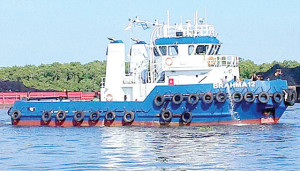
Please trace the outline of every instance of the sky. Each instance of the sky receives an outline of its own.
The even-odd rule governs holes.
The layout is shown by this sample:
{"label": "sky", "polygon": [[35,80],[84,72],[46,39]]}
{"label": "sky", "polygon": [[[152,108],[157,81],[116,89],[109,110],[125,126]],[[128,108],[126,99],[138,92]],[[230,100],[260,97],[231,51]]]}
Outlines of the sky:
{"label": "sky", "polygon": [[271,62],[275,60],[281,62],[285,60],[295,60],[300,62],[300,0],[203,0],[153,0],[149,1],[143,0],[0,0],[0,67],[33,65],[48,64],[56,62],[62,63],[79,62],[83,64],[97,60],[104,61],[108,41],[107,37],[113,37],[123,40],[127,48],[132,43],[129,37],[138,38],[149,43],[150,33],[141,29],[133,29],[131,36],[129,31],[124,30],[129,18],[134,18],[138,16],[142,19],[153,21],[157,19],[162,22],[166,22],[166,10],[170,11],[171,24],[180,22],[180,16],[185,20],[189,19],[193,20],[194,11],[198,11],[199,17],[204,17],[204,11],[207,10],[207,20],[209,24],[213,24],[218,35],[218,39],[222,42],[221,54],[233,54],[245,59],[251,60],[258,64]]}

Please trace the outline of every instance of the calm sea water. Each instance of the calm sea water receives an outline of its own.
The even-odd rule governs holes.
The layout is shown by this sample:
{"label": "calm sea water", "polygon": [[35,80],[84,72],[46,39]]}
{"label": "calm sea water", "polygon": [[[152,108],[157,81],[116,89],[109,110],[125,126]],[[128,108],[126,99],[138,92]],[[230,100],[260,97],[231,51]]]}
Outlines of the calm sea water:
{"label": "calm sea water", "polygon": [[97,127],[81,128],[29,127],[15,127],[9,124],[9,118],[6,113],[8,111],[4,109],[0,109],[0,170],[201,170],[294,170],[300,170],[300,104],[296,104],[295,106],[289,107],[281,119],[279,124],[271,125],[238,125],[222,126],[200,127]]}

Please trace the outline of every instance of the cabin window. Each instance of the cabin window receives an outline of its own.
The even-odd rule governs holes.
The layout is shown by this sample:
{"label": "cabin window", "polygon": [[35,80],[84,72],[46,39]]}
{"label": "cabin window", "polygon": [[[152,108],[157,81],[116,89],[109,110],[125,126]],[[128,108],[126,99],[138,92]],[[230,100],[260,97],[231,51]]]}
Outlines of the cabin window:
{"label": "cabin window", "polygon": [[154,47],[153,50],[154,55],[156,56],[160,56],[156,47]]}
{"label": "cabin window", "polygon": [[196,49],[196,53],[194,54],[198,55],[202,55],[206,54],[206,51],[208,47],[208,45],[198,45]]}
{"label": "cabin window", "polygon": [[219,46],[218,44],[217,49],[215,55],[216,53],[217,55],[220,48],[220,44]]}
{"label": "cabin window", "polygon": [[209,52],[209,55],[213,55],[215,50],[215,45],[212,45]]}
{"label": "cabin window", "polygon": [[167,53],[167,47],[165,46],[159,46],[159,49],[162,55],[165,56]]}
{"label": "cabin window", "polygon": [[194,45],[189,45],[188,48],[188,54],[191,55],[193,53],[194,49]]}
{"label": "cabin window", "polygon": [[169,47],[168,51],[169,49],[168,53],[169,51],[169,56],[173,56],[178,55],[178,46],[169,46]]}

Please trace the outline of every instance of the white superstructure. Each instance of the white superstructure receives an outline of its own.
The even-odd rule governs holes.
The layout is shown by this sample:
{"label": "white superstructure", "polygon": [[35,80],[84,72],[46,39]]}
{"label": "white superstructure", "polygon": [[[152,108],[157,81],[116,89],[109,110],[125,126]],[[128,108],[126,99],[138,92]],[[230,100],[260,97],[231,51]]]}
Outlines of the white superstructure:
{"label": "white superstructure", "polygon": [[213,25],[207,24],[203,18],[198,19],[196,11],[194,20],[194,24],[188,19],[184,25],[181,20],[180,24],[170,25],[168,13],[167,24],[160,24],[158,21],[152,22],[140,20],[138,16],[136,19],[130,19],[130,24],[124,29],[129,29],[133,26],[146,28],[153,27],[149,45],[142,41],[134,40],[136,43],[131,48],[129,55],[129,70],[125,75],[125,46],[123,41],[111,39],[107,52],[107,65],[105,83],[103,82],[101,89],[101,101],[143,101],[156,85],[170,85],[220,83],[223,83],[238,80],[239,76],[238,64],[239,58],[234,55],[224,55],[218,54],[221,44],[217,37]]}

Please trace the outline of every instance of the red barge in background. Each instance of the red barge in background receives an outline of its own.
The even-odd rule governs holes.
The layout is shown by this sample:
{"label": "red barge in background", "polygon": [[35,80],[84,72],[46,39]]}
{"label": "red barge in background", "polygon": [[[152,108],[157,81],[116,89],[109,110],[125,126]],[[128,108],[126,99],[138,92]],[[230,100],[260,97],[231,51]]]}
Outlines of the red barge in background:
{"label": "red barge in background", "polygon": [[0,104],[8,105],[13,104],[14,104],[15,101],[28,98],[33,99],[58,98],[67,98],[71,100],[78,101],[76,100],[85,101],[85,100],[88,101],[93,100],[94,96],[99,94],[96,92],[29,92],[0,92]]}

